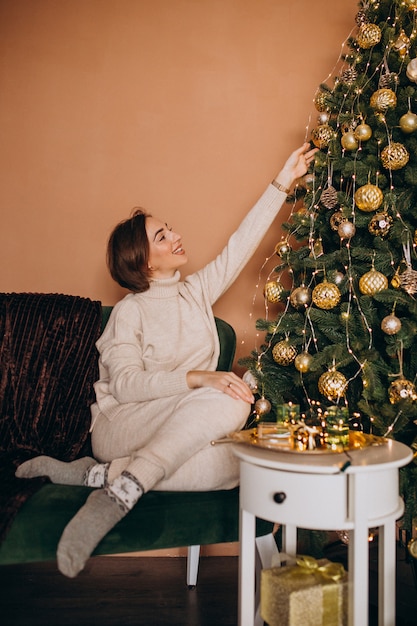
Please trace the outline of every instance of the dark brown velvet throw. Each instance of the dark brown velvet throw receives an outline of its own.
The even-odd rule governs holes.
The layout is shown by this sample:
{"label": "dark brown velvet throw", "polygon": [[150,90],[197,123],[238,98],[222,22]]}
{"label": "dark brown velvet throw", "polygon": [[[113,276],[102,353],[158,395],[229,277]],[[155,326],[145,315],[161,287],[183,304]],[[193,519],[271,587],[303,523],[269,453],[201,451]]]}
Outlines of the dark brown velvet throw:
{"label": "dark brown velvet throw", "polygon": [[80,297],[55,294],[0,294],[0,541],[4,537],[20,506],[44,483],[45,479],[18,479],[14,476],[15,468],[25,460],[41,454],[45,454],[67,461],[75,459],[86,443],[90,424],[90,406],[94,399],[93,383],[98,379],[98,355],[94,344],[100,335],[101,321],[101,303]]}

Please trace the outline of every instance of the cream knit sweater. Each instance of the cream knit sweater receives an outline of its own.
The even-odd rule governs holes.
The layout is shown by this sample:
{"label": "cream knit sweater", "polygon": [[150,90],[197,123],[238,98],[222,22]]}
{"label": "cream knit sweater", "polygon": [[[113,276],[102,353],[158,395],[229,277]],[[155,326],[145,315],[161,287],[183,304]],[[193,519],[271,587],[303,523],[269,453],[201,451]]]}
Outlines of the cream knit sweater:
{"label": "cream knit sweater", "polygon": [[219,353],[219,346],[212,306],[234,281],[254,252],[279,211],[285,199],[285,194],[270,185],[236,230],[221,253],[203,268],[181,281],[179,271],[173,278],[153,281],[146,292],[128,295],[115,305],[108,323],[98,342],[100,379],[95,385],[96,403],[92,408],[93,424],[95,415],[102,413],[112,422],[127,404],[142,403],[187,392],[186,373],[191,370],[216,370]]}

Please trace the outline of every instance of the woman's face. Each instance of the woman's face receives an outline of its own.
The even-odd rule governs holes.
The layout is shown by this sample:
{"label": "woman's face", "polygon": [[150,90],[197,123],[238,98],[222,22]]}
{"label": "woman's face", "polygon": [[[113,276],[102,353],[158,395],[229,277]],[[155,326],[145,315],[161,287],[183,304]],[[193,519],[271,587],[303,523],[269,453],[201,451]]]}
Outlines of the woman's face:
{"label": "woman's face", "polygon": [[173,276],[175,272],[187,262],[188,258],[182,246],[181,240],[181,236],[173,231],[167,224],[149,215],[146,219],[145,225],[149,246],[149,258],[148,262],[154,278],[168,278]]}

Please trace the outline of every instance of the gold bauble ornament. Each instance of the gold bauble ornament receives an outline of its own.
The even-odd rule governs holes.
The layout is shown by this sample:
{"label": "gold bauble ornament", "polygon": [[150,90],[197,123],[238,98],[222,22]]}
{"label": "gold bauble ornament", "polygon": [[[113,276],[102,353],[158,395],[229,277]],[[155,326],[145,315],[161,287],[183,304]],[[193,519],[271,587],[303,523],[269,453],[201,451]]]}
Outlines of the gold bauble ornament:
{"label": "gold bauble ornament", "polygon": [[410,46],[410,40],[403,29],[401,29],[401,31],[396,41],[394,42],[393,47],[400,55],[402,57],[404,57],[407,53]]}
{"label": "gold bauble ornament", "polygon": [[345,132],[342,136],[341,141],[342,148],[348,151],[354,151],[358,149],[359,145],[355,137],[355,136],[354,132],[350,131],[349,132]]}
{"label": "gold bauble ornament", "polygon": [[384,112],[391,108],[395,107],[397,103],[397,98],[395,92],[390,89],[386,88],[382,88],[373,93],[370,99],[370,104],[373,109],[379,112]]}
{"label": "gold bauble ornament", "polygon": [[279,242],[278,242],[275,247],[275,252],[280,258],[284,258],[289,255],[292,249],[290,245],[287,240],[283,240]]}
{"label": "gold bauble ornament", "polygon": [[410,381],[408,381],[405,377],[401,376],[396,380],[391,383],[388,390],[388,394],[389,400],[391,404],[395,404],[401,401],[409,401],[413,402],[417,399],[417,395],[416,390],[414,384]]}
{"label": "gold bauble ornament", "polygon": [[271,411],[271,403],[265,398],[263,397],[258,399],[255,403],[255,411],[258,416],[261,416],[267,414]]}
{"label": "gold bauble ornament", "polygon": [[339,227],[342,222],[348,221],[348,218],[344,216],[343,212],[344,211],[340,210],[334,213],[330,218],[330,225],[332,229],[333,230],[337,232]]}
{"label": "gold bauble ornament", "polygon": [[386,276],[380,272],[372,268],[370,271],[366,273],[360,278],[359,283],[359,288],[362,294],[367,295],[373,295],[383,290],[388,288],[388,280]]}
{"label": "gold bauble ornament", "polygon": [[401,329],[402,324],[400,319],[394,314],[387,315],[389,316],[384,317],[381,323],[381,328],[385,334],[389,335],[393,335],[398,333]]}
{"label": "gold bauble ornament", "polygon": [[280,301],[284,290],[283,286],[277,281],[271,280],[265,284],[263,293],[266,300],[271,303],[276,303]]}
{"label": "gold bauble ornament", "polygon": [[356,39],[359,46],[364,49],[368,49],[379,43],[382,35],[381,30],[376,24],[370,23],[362,23],[359,28],[359,31]]}
{"label": "gold bauble ornament", "polygon": [[403,144],[397,142],[393,142],[386,146],[383,150],[381,154],[381,160],[384,168],[391,170],[398,170],[404,167],[408,163],[409,159],[409,154],[407,150]]}
{"label": "gold bauble ornament", "polygon": [[296,288],[291,292],[290,297],[290,301],[291,305],[295,308],[299,308],[309,306],[310,302],[311,304],[312,294],[311,289],[303,285]]}
{"label": "gold bauble ornament", "polygon": [[377,236],[383,237],[387,235],[391,227],[393,220],[391,216],[384,212],[382,212],[374,215],[371,219],[368,225],[368,229],[371,234]]}
{"label": "gold bauble ornament", "polygon": [[311,364],[312,360],[313,357],[307,352],[303,352],[299,354],[298,354],[294,361],[294,365],[297,370],[301,373],[307,373],[310,369]]}
{"label": "gold bauble ornament", "polygon": [[325,310],[329,310],[333,308],[339,304],[341,298],[341,294],[339,289],[336,284],[327,281],[323,281],[314,288],[312,294],[312,299],[315,305],[320,308]]}
{"label": "gold bauble ornament", "polygon": [[291,364],[294,360],[297,355],[297,349],[287,340],[283,340],[274,345],[272,350],[272,354],[274,361],[280,365],[287,366]]}
{"label": "gold bauble ornament", "polygon": [[409,11],[413,11],[417,10],[417,0],[403,0],[403,3]]}
{"label": "gold bauble ornament", "polygon": [[380,188],[375,185],[367,184],[362,186],[357,189],[354,196],[355,202],[359,209],[365,212],[369,212],[377,210],[382,204],[384,196]]}
{"label": "gold bauble ornament", "polygon": [[338,233],[341,239],[350,239],[355,235],[356,231],[356,225],[351,222],[347,220],[341,223],[338,228]]}
{"label": "gold bauble ornament", "polygon": [[407,66],[406,71],[406,75],[408,79],[412,82],[417,82],[417,58],[413,58],[415,59],[411,59]]}
{"label": "gold bauble ornament", "polygon": [[320,393],[331,401],[337,400],[345,395],[347,384],[347,379],[342,373],[334,369],[322,374],[318,381],[318,388]]}
{"label": "gold bauble ornament", "polygon": [[318,91],[316,95],[314,100],[314,104],[316,108],[319,112],[323,112],[327,110],[328,108],[326,101],[326,93],[323,91]]}
{"label": "gold bauble ornament", "polygon": [[417,115],[409,111],[400,118],[399,122],[401,130],[406,134],[410,134],[417,130]]}
{"label": "gold bauble ornament", "polygon": [[368,124],[362,123],[356,127],[356,128],[354,132],[355,137],[357,141],[368,141],[372,136],[372,129]]}
{"label": "gold bauble ornament", "polygon": [[320,149],[327,148],[329,144],[335,133],[333,128],[327,124],[323,124],[313,129],[311,133],[311,137],[314,145]]}

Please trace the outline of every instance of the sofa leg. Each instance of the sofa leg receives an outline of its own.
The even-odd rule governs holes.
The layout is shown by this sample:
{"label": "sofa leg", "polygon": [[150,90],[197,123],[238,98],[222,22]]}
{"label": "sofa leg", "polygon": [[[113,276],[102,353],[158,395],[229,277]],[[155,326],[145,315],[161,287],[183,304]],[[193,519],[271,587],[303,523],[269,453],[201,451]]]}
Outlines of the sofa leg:
{"label": "sofa leg", "polygon": [[187,567],[187,583],[189,590],[195,587],[197,583],[198,569],[199,565],[200,545],[192,545],[188,546]]}

